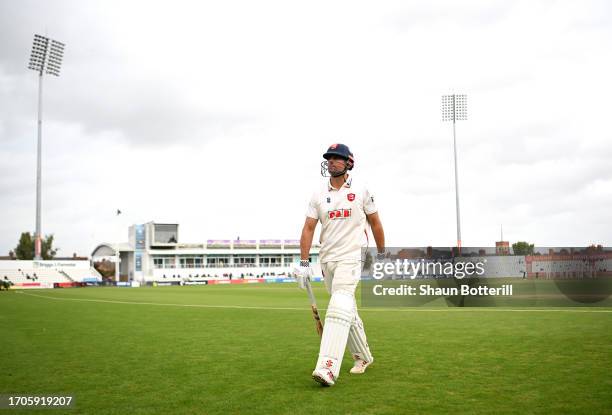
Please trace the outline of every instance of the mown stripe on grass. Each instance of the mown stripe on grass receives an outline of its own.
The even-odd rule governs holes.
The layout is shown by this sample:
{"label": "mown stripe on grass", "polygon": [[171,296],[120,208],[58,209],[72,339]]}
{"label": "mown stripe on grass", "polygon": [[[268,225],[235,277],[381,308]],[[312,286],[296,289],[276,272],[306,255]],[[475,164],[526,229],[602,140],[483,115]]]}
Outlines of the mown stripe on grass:
{"label": "mown stripe on grass", "polygon": [[[311,308],[303,307],[273,307],[251,306],[227,305],[188,304],[126,301],[97,299],[75,298],[48,296],[21,291],[16,291],[17,293],[39,298],[64,301],[88,302],[117,304],[180,307],[205,308],[230,309],[276,310],[299,311],[309,310]],[[436,308],[374,308],[360,307],[359,311],[376,312],[475,312],[487,311],[492,312],[563,312],[586,313],[612,313],[612,309],[575,308],[559,309],[512,309],[481,307],[458,307]],[[326,308],[319,308],[319,310],[326,310]]]}

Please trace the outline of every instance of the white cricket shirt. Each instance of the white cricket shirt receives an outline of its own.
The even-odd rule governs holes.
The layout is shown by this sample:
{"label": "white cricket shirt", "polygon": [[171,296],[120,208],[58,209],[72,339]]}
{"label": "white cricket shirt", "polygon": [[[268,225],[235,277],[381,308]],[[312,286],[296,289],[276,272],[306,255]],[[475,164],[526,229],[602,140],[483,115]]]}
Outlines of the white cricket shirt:
{"label": "white cricket shirt", "polygon": [[344,260],[361,260],[361,248],[365,246],[367,239],[366,229],[367,223],[365,216],[377,212],[373,197],[365,186],[358,184],[351,175],[340,189],[334,189],[328,179],[318,191],[314,192],[309,203],[306,215],[321,222],[322,226],[320,237],[321,246],[319,255],[320,263]]}

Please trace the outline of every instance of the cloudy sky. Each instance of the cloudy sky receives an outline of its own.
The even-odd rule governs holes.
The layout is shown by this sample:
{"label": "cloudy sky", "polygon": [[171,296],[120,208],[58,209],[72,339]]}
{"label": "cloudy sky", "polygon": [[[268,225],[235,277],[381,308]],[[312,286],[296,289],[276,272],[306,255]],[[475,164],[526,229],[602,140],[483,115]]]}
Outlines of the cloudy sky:
{"label": "cloudy sky", "polygon": [[527,240],[541,246],[612,244],[612,228],[609,211],[612,204],[612,129],[609,123],[612,91],[612,7],[608,1],[515,1],[279,2],[26,1],[0,0],[0,256],[16,246],[20,232],[35,230],[37,75],[27,67],[34,32],[66,43],[61,77],[44,79],[43,182],[43,234],[54,233],[61,255],[88,254],[97,243],[127,241],[127,225],[151,221],[180,224],[180,240],[298,238],[309,194],[321,179],[318,165],[327,146],[337,141],[347,143],[356,155],[355,176],[367,182],[375,195],[390,246],[453,245],[456,233],[453,167],[452,124],[441,122],[440,96],[451,92],[468,94],[469,119],[457,124],[463,244],[492,246],[503,223],[505,240]]}

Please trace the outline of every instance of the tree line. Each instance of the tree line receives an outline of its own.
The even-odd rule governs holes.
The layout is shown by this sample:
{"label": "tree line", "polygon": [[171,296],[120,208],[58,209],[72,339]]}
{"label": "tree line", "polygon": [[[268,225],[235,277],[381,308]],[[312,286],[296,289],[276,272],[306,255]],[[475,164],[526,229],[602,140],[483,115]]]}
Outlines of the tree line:
{"label": "tree line", "polygon": [[[18,244],[9,255],[19,260],[34,260],[34,255],[35,241],[33,235],[29,232],[22,232]],[[41,255],[43,260],[50,260],[54,259],[59,248],[53,248],[54,235],[52,234],[44,237],[41,241]]]}

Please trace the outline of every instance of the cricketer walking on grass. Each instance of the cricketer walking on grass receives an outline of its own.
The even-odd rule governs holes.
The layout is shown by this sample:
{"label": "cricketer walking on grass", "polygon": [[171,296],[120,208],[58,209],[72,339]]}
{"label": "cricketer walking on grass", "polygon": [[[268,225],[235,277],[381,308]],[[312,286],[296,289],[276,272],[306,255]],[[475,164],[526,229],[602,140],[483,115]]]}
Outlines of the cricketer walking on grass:
{"label": "cricketer walking on grass", "polygon": [[363,323],[358,314],[355,298],[355,292],[361,276],[361,250],[367,239],[367,226],[371,228],[379,255],[384,255],[385,245],[383,227],[378,215],[373,196],[362,182],[349,173],[354,167],[355,162],[353,154],[345,144],[332,144],[323,155],[324,160],[321,164],[321,174],[325,177],[330,177],[313,194],[309,202],[300,242],[301,258],[300,267],[296,269],[299,287],[303,288],[312,275],[312,269],[309,262],[309,254],[315,229],[318,222],[322,225],[319,257],[326,287],[331,296],[327,310],[318,359],[312,375],[314,380],[325,386],[332,386],[338,379],[343,356],[347,343],[355,363],[349,373],[361,375],[374,360],[368,345]]}

